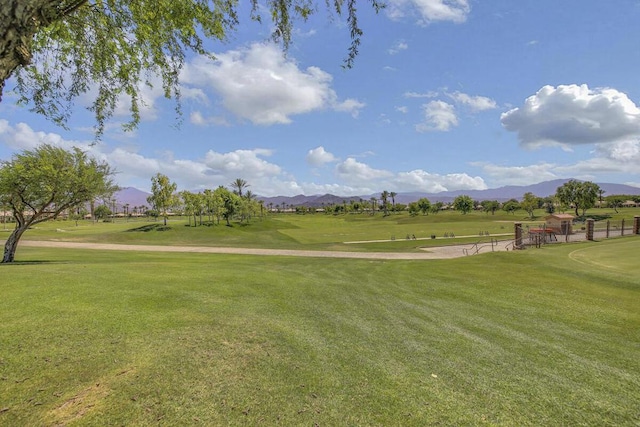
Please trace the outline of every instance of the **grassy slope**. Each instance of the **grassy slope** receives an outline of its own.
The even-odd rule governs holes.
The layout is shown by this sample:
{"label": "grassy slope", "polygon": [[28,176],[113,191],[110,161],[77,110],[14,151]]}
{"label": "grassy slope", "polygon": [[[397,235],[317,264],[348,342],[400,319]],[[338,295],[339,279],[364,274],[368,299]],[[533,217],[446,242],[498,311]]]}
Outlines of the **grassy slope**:
{"label": "grassy slope", "polygon": [[640,268],[636,262],[640,241],[636,237],[589,244],[569,244],[515,253],[497,253],[446,261],[412,262],[178,254],[60,251],[20,248],[21,264],[0,266],[0,425],[35,425],[65,423],[84,425],[313,425],[635,425],[639,422],[640,392]]}

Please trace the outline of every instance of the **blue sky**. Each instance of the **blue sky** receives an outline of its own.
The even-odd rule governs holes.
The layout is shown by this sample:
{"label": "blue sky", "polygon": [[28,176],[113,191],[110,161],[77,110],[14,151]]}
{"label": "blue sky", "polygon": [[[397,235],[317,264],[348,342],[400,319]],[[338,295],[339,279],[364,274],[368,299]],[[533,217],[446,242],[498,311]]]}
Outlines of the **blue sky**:
{"label": "blue sky", "polygon": [[44,142],[85,148],[117,169],[116,183],[148,191],[151,177],[159,172],[168,175],[182,191],[227,186],[237,177],[247,180],[253,193],[264,196],[330,193],[343,196],[374,194],[385,190],[399,192],[485,189],[508,185],[526,185],[557,178],[573,178],[640,186],[640,1],[630,0],[611,2],[576,0],[551,1],[389,0],[387,9],[376,16],[364,1],[359,8],[364,37],[353,69],[341,68],[349,43],[348,31],[340,18],[329,19],[322,10],[308,22],[297,25],[292,45],[285,56],[279,47],[267,42],[271,27],[251,22],[247,11],[240,10],[241,25],[228,43],[210,45],[218,60],[190,56],[182,76],[184,120],[177,127],[173,101],[165,100],[158,89],[145,89],[142,123],[135,132],[122,132],[120,125],[127,121],[126,108],[117,111],[101,143],[91,147],[93,121],[80,100],[66,130],[16,105],[9,80],[0,109],[0,158],[7,159],[14,153]]}

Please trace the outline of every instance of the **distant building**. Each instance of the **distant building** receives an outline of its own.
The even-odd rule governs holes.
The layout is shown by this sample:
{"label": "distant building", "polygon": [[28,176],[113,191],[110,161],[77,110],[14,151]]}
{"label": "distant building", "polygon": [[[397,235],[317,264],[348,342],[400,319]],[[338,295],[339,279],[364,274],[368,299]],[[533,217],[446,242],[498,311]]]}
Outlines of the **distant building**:
{"label": "distant building", "polygon": [[545,228],[552,230],[557,234],[564,235],[568,235],[573,233],[572,227],[573,221],[575,217],[570,214],[552,214],[545,217]]}

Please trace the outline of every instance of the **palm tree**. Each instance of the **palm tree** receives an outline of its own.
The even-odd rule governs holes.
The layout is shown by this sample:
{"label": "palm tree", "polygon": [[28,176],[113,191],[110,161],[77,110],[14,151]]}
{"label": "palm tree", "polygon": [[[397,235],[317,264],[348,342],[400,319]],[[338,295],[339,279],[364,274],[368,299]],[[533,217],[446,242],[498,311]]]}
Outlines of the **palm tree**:
{"label": "palm tree", "polygon": [[391,191],[389,194],[392,199],[392,210],[395,211],[395,197],[397,194],[398,193]]}
{"label": "palm tree", "polygon": [[602,208],[603,202],[603,194],[607,191],[605,191],[600,188],[598,189],[599,199],[599,203],[598,207],[601,208]]}
{"label": "palm tree", "polygon": [[372,215],[375,215],[376,210],[377,206],[376,207],[377,201],[378,200],[374,197],[372,197],[370,198],[371,204]]}
{"label": "palm tree", "polygon": [[384,216],[387,216],[388,214],[388,202],[389,192],[386,190],[384,190],[381,194],[382,207],[384,212]]}
{"label": "palm tree", "polygon": [[245,180],[241,178],[237,178],[230,184],[233,189],[234,187],[234,194],[235,192],[238,196],[242,197],[243,189],[244,189],[250,186],[249,185],[246,180]]}

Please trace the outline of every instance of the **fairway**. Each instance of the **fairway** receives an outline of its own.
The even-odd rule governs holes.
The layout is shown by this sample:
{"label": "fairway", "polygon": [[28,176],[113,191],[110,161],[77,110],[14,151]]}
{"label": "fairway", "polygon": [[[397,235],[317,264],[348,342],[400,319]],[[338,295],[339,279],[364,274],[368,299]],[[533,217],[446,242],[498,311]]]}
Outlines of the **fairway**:
{"label": "fairway", "polygon": [[569,255],[572,260],[598,268],[620,272],[619,273],[640,276],[640,262],[638,256],[638,244],[636,239],[622,242],[615,246],[594,244],[589,246],[572,251]]}
{"label": "fairway", "polygon": [[274,257],[242,255],[100,251],[23,247],[18,264],[1,266],[3,297],[0,304],[0,425],[462,425],[637,425],[640,399],[640,282],[636,274],[624,275],[583,262],[572,255],[596,246],[606,253],[622,255],[640,250],[640,239],[631,237],[604,242],[549,246],[539,250],[493,253],[451,260],[407,261]]}

